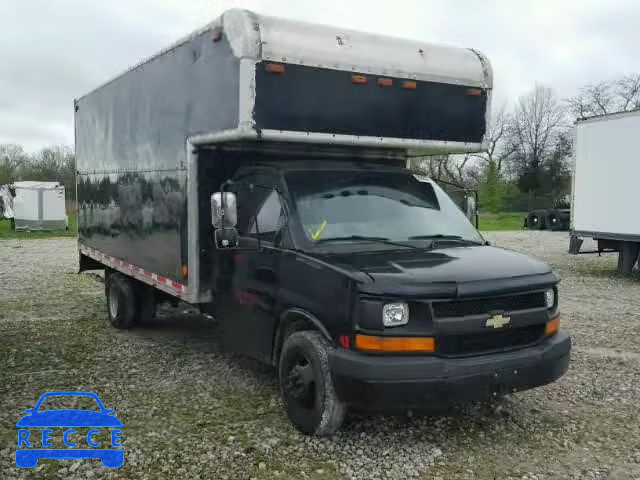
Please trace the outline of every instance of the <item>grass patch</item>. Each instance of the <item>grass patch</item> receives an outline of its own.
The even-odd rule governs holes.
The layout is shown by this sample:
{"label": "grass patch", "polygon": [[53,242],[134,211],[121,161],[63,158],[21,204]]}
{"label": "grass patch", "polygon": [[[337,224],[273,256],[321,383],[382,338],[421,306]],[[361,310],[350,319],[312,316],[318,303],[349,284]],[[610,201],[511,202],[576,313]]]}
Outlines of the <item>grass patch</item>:
{"label": "grass patch", "polygon": [[505,212],[501,213],[483,213],[479,215],[479,231],[502,231],[523,230],[523,224],[526,213],[510,212]]}
{"label": "grass patch", "polygon": [[77,215],[71,212],[68,216],[69,225],[68,230],[54,231],[15,231],[11,229],[10,221],[4,218],[0,218],[0,240],[5,239],[36,239],[58,237],[77,237]]}

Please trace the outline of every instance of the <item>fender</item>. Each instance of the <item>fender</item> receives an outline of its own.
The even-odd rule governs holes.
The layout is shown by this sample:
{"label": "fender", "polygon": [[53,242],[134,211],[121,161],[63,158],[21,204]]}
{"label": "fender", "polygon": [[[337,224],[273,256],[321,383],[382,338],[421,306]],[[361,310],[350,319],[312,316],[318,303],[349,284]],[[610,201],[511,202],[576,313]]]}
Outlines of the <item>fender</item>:
{"label": "fender", "polygon": [[283,341],[283,337],[286,326],[290,323],[286,320],[292,316],[301,317],[312,324],[316,330],[320,332],[327,340],[331,342],[332,338],[325,326],[321,323],[319,319],[312,314],[300,308],[294,307],[285,310],[280,314],[272,351],[272,363],[276,365]]}

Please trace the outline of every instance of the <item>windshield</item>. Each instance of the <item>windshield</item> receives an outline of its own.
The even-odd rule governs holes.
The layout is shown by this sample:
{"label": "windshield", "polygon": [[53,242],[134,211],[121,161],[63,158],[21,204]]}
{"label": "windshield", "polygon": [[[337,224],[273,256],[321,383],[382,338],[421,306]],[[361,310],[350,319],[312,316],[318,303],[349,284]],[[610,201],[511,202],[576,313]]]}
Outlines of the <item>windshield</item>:
{"label": "windshield", "polygon": [[432,237],[450,237],[481,244],[483,239],[462,212],[440,188],[429,182],[420,181],[408,171],[359,171],[337,170],[333,171],[293,171],[286,174],[287,184],[307,239],[315,243],[345,240],[359,240],[374,239],[409,243]]}

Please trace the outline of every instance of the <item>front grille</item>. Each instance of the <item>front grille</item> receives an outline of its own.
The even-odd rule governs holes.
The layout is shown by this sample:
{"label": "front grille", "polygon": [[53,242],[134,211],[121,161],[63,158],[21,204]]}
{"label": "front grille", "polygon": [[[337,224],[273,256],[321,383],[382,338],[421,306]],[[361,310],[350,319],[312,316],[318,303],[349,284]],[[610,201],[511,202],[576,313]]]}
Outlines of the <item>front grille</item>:
{"label": "front grille", "polygon": [[521,347],[537,342],[544,336],[545,324],[538,324],[519,328],[511,328],[500,331],[492,331],[484,333],[477,333],[461,335],[450,335],[439,337],[437,343],[439,353],[446,355],[460,355],[492,351]]}
{"label": "front grille", "polygon": [[487,314],[493,311],[499,311],[510,312],[534,308],[543,307],[546,305],[544,292],[535,292],[526,294],[506,296],[442,302],[433,302],[433,309],[436,318],[449,317],[461,317],[469,315],[476,315]]}

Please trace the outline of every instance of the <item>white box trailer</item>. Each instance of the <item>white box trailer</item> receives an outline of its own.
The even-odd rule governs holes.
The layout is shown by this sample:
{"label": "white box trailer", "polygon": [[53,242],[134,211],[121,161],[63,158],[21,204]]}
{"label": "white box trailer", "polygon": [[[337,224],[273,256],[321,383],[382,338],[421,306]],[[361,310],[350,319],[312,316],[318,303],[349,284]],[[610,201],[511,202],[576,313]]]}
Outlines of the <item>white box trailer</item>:
{"label": "white box trailer", "polygon": [[65,230],[68,226],[65,204],[65,187],[56,182],[20,181],[13,184],[14,195],[13,202],[15,230]]}
{"label": "white box trailer", "polygon": [[574,165],[572,190],[571,230],[570,253],[578,254],[584,237],[591,238],[598,241],[598,251],[619,251],[618,271],[630,272],[637,260],[640,249],[640,217],[637,213],[637,203],[636,196],[640,174],[640,154],[638,150],[637,139],[640,134],[640,110],[599,116],[576,121],[574,141]]}

